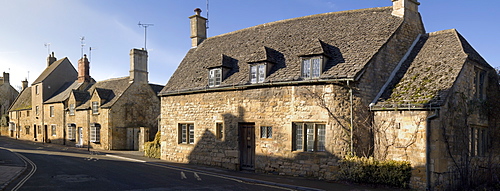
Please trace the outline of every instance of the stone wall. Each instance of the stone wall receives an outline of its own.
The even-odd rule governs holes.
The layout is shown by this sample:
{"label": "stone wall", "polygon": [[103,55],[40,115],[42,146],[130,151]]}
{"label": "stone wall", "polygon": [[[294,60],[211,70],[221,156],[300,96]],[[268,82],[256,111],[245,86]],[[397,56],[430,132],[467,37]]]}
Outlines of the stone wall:
{"label": "stone wall", "polygon": [[[175,162],[201,164],[217,166],[238,170],[240,166],[240,159],[238,133],[238,127],[240,123],[255,123],[255,171],[269,172],[287,175],[306,176],[312,176],[332,179],[337,160],[343,155],[347,153],[348,145],[343,128],[349,125],[350,108],[348,89],[343,86],[328,84],[319,85],[272,87],[258,89],[238,90],[162,97],[161,127],[162,140],[161,159]],[[326,124],[326,152],[312,152],[292,151],[292,122],[314,122]],[[195,144],[179,144],[178,127],[180,123],[193,123],[195,127]],[[260,138],[260,126],[272,126],[272,139]],[[216,138],[216,122],[222,122],[224,127],[224,137],[221,141]],[[330,116],[326,109],[327,108],[335,115],[335,119]]]}

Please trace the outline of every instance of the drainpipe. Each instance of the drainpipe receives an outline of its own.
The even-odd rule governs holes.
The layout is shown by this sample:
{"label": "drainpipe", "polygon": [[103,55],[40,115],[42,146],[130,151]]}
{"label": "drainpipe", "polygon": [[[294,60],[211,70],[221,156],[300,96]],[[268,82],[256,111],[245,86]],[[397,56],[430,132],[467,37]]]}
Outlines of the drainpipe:
{"label": "drainpipe", "polygon": [[87,123],[88,121],[87,126],[88,133],[87,140],[88,144],[87,147],[89,152],[90,150],[90,117],[92,109],[92,106],[90,110],[88,110],[87,119]]}
{"label": "drainpipe", "polygon": [[350,149],[351,155],[354,155],[353,144],[353,91],[351,85],[350,87],[349,79],[347,82],[347,86],[349,87],[350,105]]}
{"label": "drainpipe", "polygon": [[431,179],[430,160],[430,155],[431,151],[430,146],[430,135],[431,129],[430,131],[431,125],[430,126],[431,120],[435,119],[439,117],[439,112],[437,108],[432,115],[427,117],[426,122],[426,145],[425,149],[426,155],[426,190],[431,190]]}

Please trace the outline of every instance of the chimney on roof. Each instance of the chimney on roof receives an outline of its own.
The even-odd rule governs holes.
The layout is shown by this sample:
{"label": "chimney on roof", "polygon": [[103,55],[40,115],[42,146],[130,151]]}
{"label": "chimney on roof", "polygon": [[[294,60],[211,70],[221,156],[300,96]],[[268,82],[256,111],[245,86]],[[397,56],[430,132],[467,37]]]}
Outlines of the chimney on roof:
{"label": "chimney on roof", "polygon": [[22,83],[22,90],[25,90],[28,86],[28,82],[26,78],[25,80],[21,81]]}
{"label": "chimney on roof", "polygon": [[201,16],[201,14],[202,10],[199,8],[194,9],[195,15],[189,17],[190,21],[191,29],[191,33],[192,47],[196,47],[200,44],[208,37],[206,37],[207,32],[206,23],[207,19]]}
{"label": "chimney on roof", "polygon": [[77,81],[80,83],[86,82],[90,82],[90,75],[89,71],[90,67],[89,64],[90,64],[86,55],[85,53],[84,56],[84,57],[78,60],[78,77]]}
{"label": "chimney on roof", "polygon": [[10,80],[9,77],[10,79],[9,75],[10,77],[9,73],[3,72],[3,84],[10,84]]}
{"label": "chimney on roof", "polygon": [[54,52],[53,52],[50,54],[49,55],[47,59],[47,67],[48,67],[53,63],[56,61],[56,57],[54,56]]}
{"label": "chimney on roof", "polygon": [[418,6],[421,4],[416,0],[392,0],[393,4],[393,8],[392,15],[400,17],[407,19],[419,19]]}
{"label": "chimney on roof", "polygon": [[130,81],[136,83],[148,84],[148,73],[147,64],[148,54],[146,50],[142,49],[132,49],[130,52]]}

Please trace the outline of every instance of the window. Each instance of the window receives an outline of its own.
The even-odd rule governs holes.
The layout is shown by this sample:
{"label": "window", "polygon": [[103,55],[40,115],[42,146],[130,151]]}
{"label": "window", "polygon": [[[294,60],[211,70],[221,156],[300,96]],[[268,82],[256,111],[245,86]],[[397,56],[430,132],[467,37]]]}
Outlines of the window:
{"label": "window", "polygon": [[51,127],[51,134],[52,136],[56,136],[56,125],[52,124]]}
{"label": "window", "polygon": [[179,143],[188,144],[194,144],[194,124],[179,124]]}
{"label": "window", "polygon": [[209,87],[213,87],[218,86],[221,84],[222,78],[222,69],[220,68],[209,69]]}
{"label": "window", "polygon": [[69,141],[70,140],[76,140],[76,124],[68,124],[67,131]]}
{"label": "window", "polygon": [[69,115],[75,115],[75,104],[70,104],[69,107]]}
{"label": "window", "polygon": [[28,135],[30,134],[30,126],[28,125],[26,126],[25,127],[25,134]]}
{"label": "window", "polygon": [[292,144],[293,146],[292,150],[297,151],[308,151],[312,152],[317,151],[325,151],[325,134],[326,136],[325,128],[325,124],[311,123],[293,123],[292,126],[293,143]]}
{"label": "window", "polygon": [[475,68],[475,76],[474,81],[476,92],[475,91],[475,96],[477,99],[484,100],[486,96],[485,95],[485,85],[486,71],[483,70],[478,68]]}
{"label": "window", "polygon": [[30,115],[30,111],[28,109],[26,112],[26,116],[29,117]]}
{"label": "window", "polygon": [[39,86],[37,84],[35,87],[35,92],[37,96],[39,93]]}
{"label": "window", "polygon": [[270,138],[268,139],[272,138],[272,127],[270,126],[261,126],[261,138]]}
{"label": "window", "polygon": [[50,106],[50,111],[49,109],[50,113],[50,117],[54,117],[54,106]]}
{"label": "window", "polygon": [[39,106],[36,106],[35,109],[35,113],[38,117],[39,113]]}
{"label": "window", "polygon": [[95,123],[91,123],[90,130],[90,142],[97,143],[101,142],[100,141],[100,131],[101,127],[100,124]]}
{"label": "window", "polygon": [[304,58],[302,61],[302,74],[302,78],[306,79],[315,78],[319,78],[322,72],[323,66],[321,57],[315,57],[313,58]]}
{"label": "window", "polygon": [[470,142],[471,152],[471,156],[485,156],[487,152],[489,145],[489,137],[488,132],[486,128],[478,127],[472,127],[470,136],[471,136]]}
{"label": "window", "polygon": [[92,113],[94,114],[98,114],[99,112],[99,102],[95,101],[93,101],[92,104]]}
{"label": "window", "polygon": [[264,82],[265,78],[267,74],[266,73],[266,65],[264,64],[260,64],[258,65],[254,65],[250,66],[250,79],[251,83],[260,83]]}
{"label": "window", "polygon": [[223,138],[224,133],[222,132],[224,131],[223,127],[223,123],[218,122],[217,124],[216,122],[216,139],[218,140],[222,140]]}

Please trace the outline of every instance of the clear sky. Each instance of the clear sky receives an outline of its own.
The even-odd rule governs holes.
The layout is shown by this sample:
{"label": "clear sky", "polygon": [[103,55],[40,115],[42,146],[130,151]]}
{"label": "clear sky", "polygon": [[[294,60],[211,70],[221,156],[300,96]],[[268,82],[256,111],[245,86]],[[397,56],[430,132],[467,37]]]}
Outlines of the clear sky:
{"label": "clear sky", "polygon": [[[0,0],[0,72],[9,72],[12,85],[17,88],[26,77],[31,84],[46,67],[46,59],[50,50],[59,59],[68,57],[76,69],[78,60],[81,56],[81,37],[84,36],[84,53],[91,56],[90,75],[98,81],[112,78],[128,76],[130,64],[129,57],[130,48],[144,48],[144,28],[138,26],[138,22],[155,25],[147,28],[147,47],[149,54],[149,82],[164,85],[191,46],[188,17],[194,14],[193,9],[198,7],[203,10],[202,15],[206,17],[207,0]],[[257,25],[280,20],[323,13],[366,8],[392,6],[391,0],[209,0],[209,23],[208,36],[214,36]],[[500,29],[500,10],[500,0],[419,0],[420,4],[419,9],[427,32],[456,28],[482,56],[494,67],[500,67],[500,37],[498,33]],[[50,49],[44,45],[50,42]]]}

